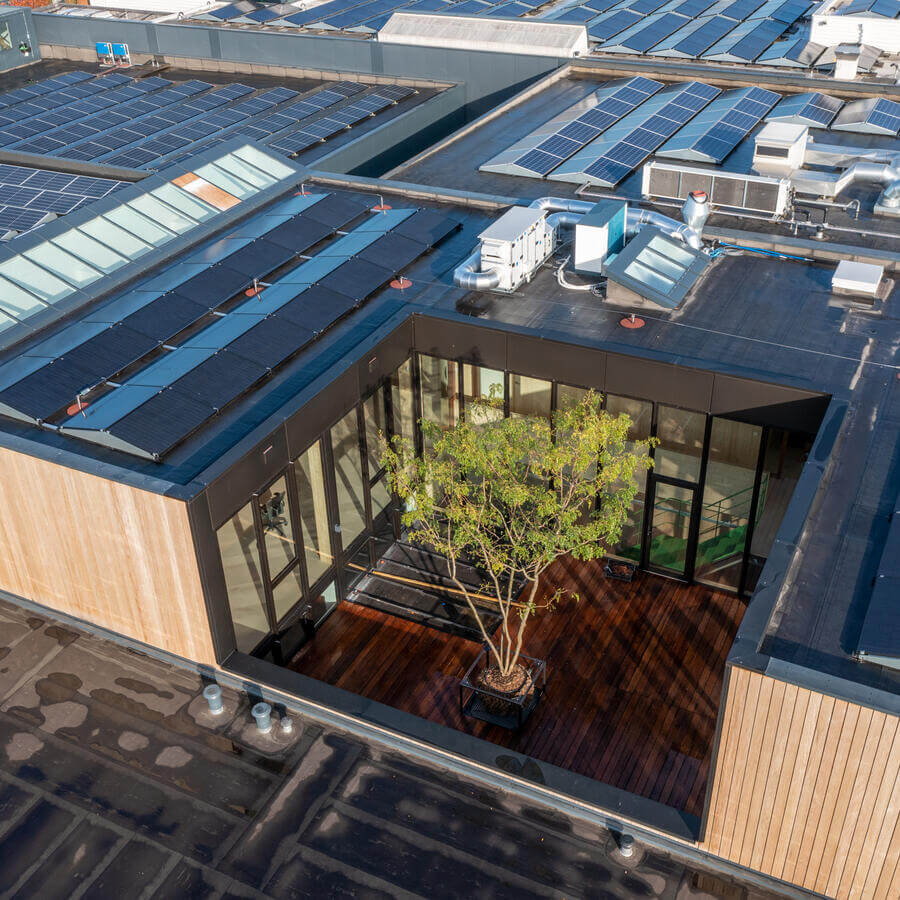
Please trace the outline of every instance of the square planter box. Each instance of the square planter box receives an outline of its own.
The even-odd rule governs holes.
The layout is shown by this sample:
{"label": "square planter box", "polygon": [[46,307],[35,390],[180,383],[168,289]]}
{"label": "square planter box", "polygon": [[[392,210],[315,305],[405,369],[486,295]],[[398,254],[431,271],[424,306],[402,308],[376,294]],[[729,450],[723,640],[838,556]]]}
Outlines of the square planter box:
{"label": "square planter box", "polygon": [[620,560],[607,559],[604,571],[606,577],[627,582],[631,582],[637,569],[637,564]]}
{"label": "square planter box", "polygon": [[[546,662],[523,655],[519,658],[520,663],[528,669],[526,688],[517,698],[510,698],[482,686],[479,681],[479,673],[488,666],[488,649],[484,647],[459,684],[459,701],[461,713],[466,716],[512,730],[520,729],[533,711],[545,691],[546,683]],[[486,699],[500,701],[508,707],[506,712],[493,711],[486,703]]]}

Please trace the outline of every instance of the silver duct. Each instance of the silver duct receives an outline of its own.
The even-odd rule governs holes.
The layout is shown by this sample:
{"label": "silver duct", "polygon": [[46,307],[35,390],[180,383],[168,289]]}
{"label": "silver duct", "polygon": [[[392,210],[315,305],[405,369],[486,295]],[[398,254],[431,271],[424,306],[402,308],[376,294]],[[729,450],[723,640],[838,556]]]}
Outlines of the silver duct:
{"label": "silver duct", "polygon": [[500,282],[500,274],[493,269],[481,270],[481,250],[478,246],[454,271],[454,285],[469,290],[489,290],[497,287]]}
{"label": "silver duct", "polygon": [[835,196],[841,193],[849,186],[856,183],[873,183],[883,185],[883,191],[879,199],[882,205],[889,207],[900,207],[900,163],[886,164],[858,161],[849,166],[840,177],[840,189],[836,192]]}

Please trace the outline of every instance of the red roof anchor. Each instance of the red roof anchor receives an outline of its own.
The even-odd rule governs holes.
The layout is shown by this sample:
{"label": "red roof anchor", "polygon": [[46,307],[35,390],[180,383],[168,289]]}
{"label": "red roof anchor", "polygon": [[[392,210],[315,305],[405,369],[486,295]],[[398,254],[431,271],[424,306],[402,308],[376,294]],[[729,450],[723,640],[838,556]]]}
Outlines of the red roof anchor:
{"label": "red roof anchor", "polygon": [[619,323],[621,326],[629,329],[638,329],[644,327],[645,321],[641,318],[637,317],[632,313],[631,315],[623,317]]}

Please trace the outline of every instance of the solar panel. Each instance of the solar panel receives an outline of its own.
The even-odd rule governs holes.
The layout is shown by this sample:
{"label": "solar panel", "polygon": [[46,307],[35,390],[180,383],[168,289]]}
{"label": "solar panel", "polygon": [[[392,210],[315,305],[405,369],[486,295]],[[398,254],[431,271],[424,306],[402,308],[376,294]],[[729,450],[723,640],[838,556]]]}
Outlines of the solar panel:
{"label": "solar panel", "polygon": [[653,151],[720,93],[718,88],[699,82],[689,82],[669,87],[657,93],[611,128],[600,138],[589,144],[555,170],[549,177],[553,179],[578,183],[591,182],[613,187],[630,174]]}
{"label": "solar panel", "polygon": [[727,35],[702,54],[702,58],[721,61],[740,62],[752,62],[764,52],[788,27],[786,23],[768,19],[750,19],[739,24]]}
{"label": "solar panel", "polygon": [[274,313],[273,318],[287,322],[312,332],[316,336],[344,315],[356,307],[355,299],[328,289],[318,284],[314,284],[283,305]]}
{"label": "solar panel", "polygon": [[880,98],[869,98],[865,100],[855,101],[846,104],[831,125],[832,129],[862,133],[896,135],[900,129],[900,103]]}
{"label": "solar panel", "polygon": [[656,156],[720,164],[739,142],[744,139],[781,98],[779,94],[764,89],[754,87],[729,91],[717,98],[660,148]]}
{"label": "solar panel", "polygon": [[604,131],[636,108],[663,87],[662,83],[639,76],[628,80],[613,82],[594,92],[481,166],[482,171],[531,176],[546,176],[564,161],[592,142]]}
{"label": "solar panel", "polygon": [[843,101],[819,92],[811,92],[786,97],[778,104],[766,118],[766,121],[796,121],[812,127],[826,128],[835,117],[843,105]]}
{"label": "solar panel", "polygon": [[603,42],[637,23],[643,18],[643,14],[630,9],[613,11],[589,23],[588,28],[588,35],[592,42]]}
{"label": "solar panel", "polygon": [[682,27],[656,45],[648,52],[652,55],[694,58],[699,56],[732,30],[735,24],[733,20],[723,16],[708,16],[696,20]]}
{"label": "solar panel", "polygon": [[674,13],[665,13],[654,15],[648,15],[637,24],[604,43],[600,48],[606,52],[643,53],[688,23],[689,19],[685,16]]}

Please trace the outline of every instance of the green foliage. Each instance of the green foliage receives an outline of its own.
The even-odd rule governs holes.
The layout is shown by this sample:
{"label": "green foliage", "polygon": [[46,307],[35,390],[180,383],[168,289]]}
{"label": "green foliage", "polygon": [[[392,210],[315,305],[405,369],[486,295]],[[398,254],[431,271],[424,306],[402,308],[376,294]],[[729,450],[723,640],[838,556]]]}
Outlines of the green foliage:
{"label": "green foliage", "polygon": [[[496,417],[499,396],[471,404],[467,418],[446,432],[430,422],[422,420],[426,451],[419,457],[410,442],[397,437],[382,455],[391,485],[407,507],[402,519],[412,541],[435,548],[447,557],[454,582],[477,619],[494,660],[504,675],[512,672],[521,654],[526,625],[533,613],[553,605],[563,597],[561,590],[540,593],[541,576],[555,560],[568,554],[582,561],[603,556],[619,539],[638,488],[637,474],[649,467],[648,442],[628,442],[629,416],[614,417],[598,409],[600,397],[591,391],[581,402],[557,411],[551,423],[544,419]],[[488,573],[482,595],[475,594],[455,577],[457,565],[462,558]],[[490,637],[484,628],[481,614],[484,602],[503,619],[497,637]],[[518,598],[516,588],[525,584]]]}

